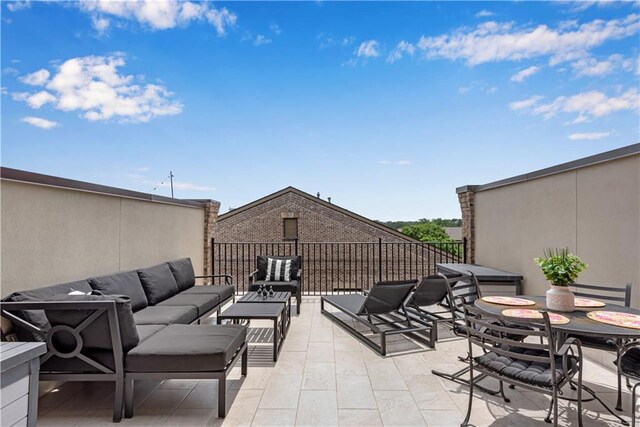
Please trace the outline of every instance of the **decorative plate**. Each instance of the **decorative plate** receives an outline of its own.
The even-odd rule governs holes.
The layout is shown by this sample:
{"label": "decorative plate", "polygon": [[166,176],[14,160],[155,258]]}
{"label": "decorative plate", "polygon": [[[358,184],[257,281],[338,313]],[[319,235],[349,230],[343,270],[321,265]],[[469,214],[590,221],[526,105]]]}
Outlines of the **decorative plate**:
{"label": "decorative plate", "polygon": [[607,304],[606,303],[596,300],[580,297],[575,297],[574,300],[574,306],[580,308],[594,308],[603,307]]}
{"label": "decorative plate", "polygon": [[640,329],[640,315],[619,312],[607,311],[592,311],[587,313],[587,316],[591,319],[603,323],[627,328]]}
{"label": "decorative plate", "polygon": [[487,296],[481,298],[483,301],[495,304],[514,306],[528,306],[535,305],[535,302],[527,299],[503,296]]}
{"label": "decorative plate", "polygon": [[[525,318],[530,319],[543,319],[542,313],[537,310],[527,309],[507,309],[502,311],[502,315],[509,317]],[[570,322],[570,319],[562,315],[555,313],[548,312],[551,324],[560,325],[566,324]]]}

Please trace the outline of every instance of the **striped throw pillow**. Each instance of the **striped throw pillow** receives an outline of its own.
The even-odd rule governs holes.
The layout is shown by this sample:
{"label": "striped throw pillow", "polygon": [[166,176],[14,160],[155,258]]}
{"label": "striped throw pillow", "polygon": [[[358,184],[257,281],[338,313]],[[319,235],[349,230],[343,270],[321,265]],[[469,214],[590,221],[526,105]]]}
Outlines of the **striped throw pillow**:
{"label": "striped throw pillow", "polygon": [[291,269],[292,260],[283,260],[268,258],[267,261],[267,265],[265,281],[290,281]]}

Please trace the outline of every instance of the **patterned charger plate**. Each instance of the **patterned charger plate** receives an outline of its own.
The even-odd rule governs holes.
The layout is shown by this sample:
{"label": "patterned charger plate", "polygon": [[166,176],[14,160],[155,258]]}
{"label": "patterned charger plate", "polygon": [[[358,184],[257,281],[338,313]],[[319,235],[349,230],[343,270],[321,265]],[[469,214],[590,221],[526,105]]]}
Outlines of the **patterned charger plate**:
{"label": "patterned charger plate", "polygon": [[483,301],[496,304],[514,306],[527,306],[534,305],[535,302],[527,299],[511,297],[501,296],[487,296],[481,298]]}
{"label": "patterned charger plate", "polygon": [[605,311],[593,311],[586,314],[591,319],[603,323],[627,328],[640,329],[640,315],[619,312]]}
{"label": "patterned charger plate", "polygon": [[579,297],[575,297],[574,302],[574,306],[580,308],[592,308],[603,307],[607,304],[606,303],[596,300],[585,298]]}
{"label": "patterned charger plate", "polygon": [[[528,309],[507,309],[502,311],[502,315],[509,317],[525,318],[532,319],[543,319],[542,313],[536,310]],[[570,323],[570,319],[562,315],[555,313],[548,312],[551,324],[560,325]]]}

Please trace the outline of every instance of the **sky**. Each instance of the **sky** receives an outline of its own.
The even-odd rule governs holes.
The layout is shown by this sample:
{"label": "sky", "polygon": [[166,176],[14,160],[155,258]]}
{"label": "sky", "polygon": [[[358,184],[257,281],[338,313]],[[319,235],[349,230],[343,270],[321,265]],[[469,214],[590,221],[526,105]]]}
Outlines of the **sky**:
{"label": "sky", "polygon": [[3,166],[161,195],[170,195],[167,176],[173,171],[175,197],[220,200],[222,213],[289,186],[332,199],[333,203],[375,220],[404,220],[441,217],[461,217],[455,187],[491,182],[639,142],[640,2],[625,2],[180,2],[170,0],[133,2],[109,1],[59,2],[1,1],[1,162]]}

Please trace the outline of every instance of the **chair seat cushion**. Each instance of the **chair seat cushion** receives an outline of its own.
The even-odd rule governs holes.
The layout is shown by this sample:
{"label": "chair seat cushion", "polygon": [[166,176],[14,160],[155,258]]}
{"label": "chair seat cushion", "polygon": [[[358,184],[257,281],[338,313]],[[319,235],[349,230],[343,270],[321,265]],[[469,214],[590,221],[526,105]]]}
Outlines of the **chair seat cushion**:
{"label": "chair seat cushion", "polygon": [[158,325],[181,324],[189,324],[198,318],[197,308],[193,306],[156,306],[150,306],[133,314],[136,325]]}
{"label": "chair seat cushion", "polygon": [[359,294],[345,294],[341,295],[331,295],[323,296],[322,299],[323,300],[334,306],[344,312],[352,313],[356,315],[360,313],[363,305],[366,299],[365,295]]}
{"label": "chair seat cushion", "polygon": [[161,330],[168,325],[136,325],[137,332],[141,342],[150,337]]}
{"label": "chair seat cushion", "polygon": [[274,291],[289,292],[296,294],[299,286],[298,282],[294,280],[285,282],[281,281],[266,281],[260,280],[250,285],[249,290],[252,291],[257,291],[261,284],[267,287],[273,286]]}
{"label": "chair seat cushion", "polygon": [[235,285],[196,285],[180,293],[183,294],[214,294],[219,295],[220,299],[219,303],[233,296],[235,292]]}
{"label": "chair seat cushion", "polygon": [[621,370],[626,374],[631,375],[635,377],[640,377],[640,348],[632,348],[623,355],[621,359]]}
{"label": "chair seat cushion", "polygon": [[600,349],[614,351],[617,349],[617,344],[615,339],[604,337],[598,337],[583,335],[571,334],[567,337],[570,337],[579,339],[582,346],[585,347]]}
{"label": "chair seat cushion", "polygon": [[218,294],[212,293],[203,293],[199,294],[195,293],[190,294],[182,293],[174,296],[158,304],[158,306],[192,306],[196,307],[198,316],[199,317],[212,310],[219,304],[220,298]]}
{"label": "chair seat cushion", "polygon": [[239,325],[169,325],[142,342],[125,356],[125,368],[127,372],[212,372],[224,370],[238,350],[246,342],[246,327]]}
{"label": "chair seat cushion", "polygon": [[[477,364],[488,370],[509,378],[525,383],[540,387],[549,388],[553,387],[553,380],[551,367],[550,363],[537,362],[515,359],[500,355],[494,352],[490,352],[474,358]],[[542,350],[532,349],[527,349],[519,347],[511,347],[509,351],[523,354],[531,356],[537,356],[548,357],[548,353]],[[557,357],[555,362],[556,364],[556,382],[560,383],[565,377],[562,367],[562,357]],[[571,375],[576,371],[578,362],[576,357],[570,356],[569,370]]]}

